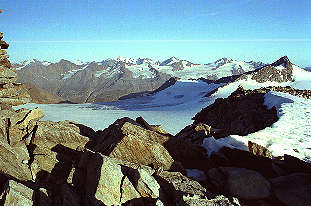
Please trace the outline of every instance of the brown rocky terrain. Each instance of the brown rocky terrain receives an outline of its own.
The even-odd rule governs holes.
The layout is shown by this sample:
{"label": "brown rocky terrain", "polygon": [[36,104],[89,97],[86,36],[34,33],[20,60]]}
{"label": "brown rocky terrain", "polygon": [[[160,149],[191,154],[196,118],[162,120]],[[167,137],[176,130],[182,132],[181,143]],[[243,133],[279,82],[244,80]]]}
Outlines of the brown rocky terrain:
{"label": "brown rocky terrain", "polygon": [[60,102],[64,102],[65,100],[62,98],[58,96],[51,94],[45,90],[41,89],[30,83],[25,83],[26,89],[28,90],[32,100],[31,102],[39,104],[55,104]]}
{"label": "brown rocky terrain", "polygon": [[[235,132],[239,133],[252,132],[267,126],[276,121],[273,109],[269,110],[263,106],[262,100],[265,90],[250,91],[240,88],[227,99],[218,100],[213,104],[196,115],[194,124],[188,126],[175,136],[170,135],[158,125],[149,125],[142,117],[135,120],[128,118],[119,119],[103,131],[96,131],[78,123],[67,121],[56,122],[39,120],[45,115],[40,108],[32,110],[20,109],[15,111],[11,106],[24,104],[30,101],[30,96],[24,85],[16,83],[16,73],[9,67],[11,66],[5,51],[9,45],[2,40],[2,33],[0,33],[0,78],[1,82],[0,96],[0,205],[31,205],[44,206],[61,205],[65,206],[122,205],[221,205],[298,205],[306,206],[311,204],[311,164],[291,156],[275,157],[265,148],[249,141],[249,151],[245,151],[224,147],[208,156],[201,144],[203,138],[210,138],[214,133],[216,128],[230,134]],[[206,175],[204,179],[189,178],[185,175],[192,169],[198,169]],[[231,121],[225,121],[221,115],[233,116],[233,114],[240,118],[227,118]],[[229,108],[229,114],[223,114],[220,110]],[[239,105],[246,106],[248,110],[242,110]],[[257,109],[262,114],[256,113]],[[261,120],[254,120],[255,117]]]}
{"label": "brown rocky terrain", "polygon": [[[17,71],[18,79],[19,82],[25,84],[31,84],[40,89],[45,91],[50,94],[72,102],[80,103],[93,102],[104,102],[116,100],[123,96],[134,93],[156,90],[171,77],[168,75],[155,71],[155,77],[146,79],[138,78],[133,78],[132,74],[126,67],[125,63],[113,61],[100,64],[94,62],[87,65],[78,65],[66,60],[62,60],[57,63],[53,63],[46,66],[41,62],[35,60],[35,61]],[[107,70],[115,70],[120,73],[108,77],[104,75],[96,76],[97,72],[101,72]],[[68,78],[64,75],[72,73],[72,77],[69,74]],[[14,65],[15,69],[22,65]]]}

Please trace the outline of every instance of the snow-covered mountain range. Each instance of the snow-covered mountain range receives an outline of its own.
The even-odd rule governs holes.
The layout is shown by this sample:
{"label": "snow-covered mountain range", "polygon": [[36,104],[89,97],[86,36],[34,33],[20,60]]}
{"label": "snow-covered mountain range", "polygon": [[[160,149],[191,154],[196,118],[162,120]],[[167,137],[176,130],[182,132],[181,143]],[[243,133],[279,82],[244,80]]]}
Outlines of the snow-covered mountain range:
{"label": "snow-covered mountain range", "polygon": [[[121,73],[120,67],[127,69],[133,74],[133,78],[147,78],[154,77],[156,71],[170,75],[182,79],[189,79],[208,78],[217,79],[223,77],[240,74],[247,72],[264,65],[265,63],[249,61],[249,62],[233,60],[229,58],[221,58],[214,62],[206,64],[195,64],[187,60],[182,60],[172,57],[163,61],[164,62],[154,61],[149,58],[140,58],[136,59],[123,57],[119,56],[120,57],[107,59],[100,62],[87,62],[77,61],[71,62],[67,60],[62,60],[56,63],[52,63],[47,61],[39,61],[35,59],[13,64],[17,71],[28,69],[35,67],[50,67],[50,69],[60,64],[66,68],[61,72],[57,70],[60,74],[61,79],[67,79],[72,77],[76,73],[85,69],[90,69],[90,67],[98,66],[95,76],[99,77],[103,75],[105,79]],[[70,63],[78,68],[68,68],[66,64]]]}
{"label": "snow-covered mountain range", "polygon": [[118,57],[113,59],[111,58],[98,62],[71,62],[67,60],[62,60],[56,63],[34,60],[26,61],[12,66],[17,70],[18,78],[21,83],[30,83],[53,94],[77,103],[92,102],[112,101],[129,94],[156,90],[163,84],[172,77],[185,80],[202,78],[210,80],[217,80],[217,79],[234,75],[239,75],[256,69],[264,65],[262,62],[251,62],[238,61],[227,58],[223,58],[211,63],[205,64],[196,64],[186,60],[181,60],[175,57],[172,57],[161,62],[153,60],[149,58],[140,58],[136,59],[130,58]]}

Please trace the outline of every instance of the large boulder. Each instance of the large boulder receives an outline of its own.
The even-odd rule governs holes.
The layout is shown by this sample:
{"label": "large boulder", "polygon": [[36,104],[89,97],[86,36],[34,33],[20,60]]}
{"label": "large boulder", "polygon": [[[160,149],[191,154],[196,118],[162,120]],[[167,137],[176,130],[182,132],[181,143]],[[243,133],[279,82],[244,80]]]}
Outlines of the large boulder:
{"label": "large boulder", "polygon": [[221,167],[219,168],[214,168],[208,171],[208,176],[216,188],[223,193],[228,194],[234,196],[238,198],[249,200],[256,199],[261,199],[268,198],[271,194],[271,186],[268,180],[267,180],[259,173],[255,171],[243,168],[225,167]]}
{"label": "large boulder", "polygon": [[168,140],[168,137],[159,134],[153,131],[142,128],[140,125],[133,120],[129,118],[123,118],[116,121],[102,132],[98,134],[95,145],[92,150],[108,156],[124,160],[125,161],[136,163],[144,165],[151,165],[155,168],[163,168],[164,170],[168,170],[173,169],[174,165],[174,160],[169,153],[162,144]]}
{"label": "large boulder", "polygon": [[0,139],[0,164],[1,172],[6,175],[13,177],[21,181],[28,181],[33,179],[30,169],[29,170],[28,162],[30,159],[26,145],[22,143],[13,147],[8,144],[4,139]]}
{"label": "large boulder", "polygon": [[81,151],[85,148],[87,143],[89,142],[89,138],[80,134],[80,128],[74,124],[68,121],[55,122],[47,121],[39,121],[34,130],[30,144],[31,151],[32,157],[31,167],[34,177],[40,172],[46,172],[50,173],[57,178],[60,182],[66,180],[73,166],[73,164],[79,160]]}
{"label": "large boulder", "polygon": [[183,139],[183,140],[191,142],[197,144],[202,145],[203,143],[203,139],[209,137],[211,132],[211,128],[210,126],[205,124],[200,123],[196,125],[195,124],[189,125],[187,126],[174,136],[177,138]]}
{"label": "large boulder", "polygon": [[152,176],[155,171],[147,167],[138,167],[134,163],[129,163],[113,158],[89,151],[88,151],[83,154],[79,165],[80,169],[85,168],[86,172],[84,188],[86,197],[92,205],[119,205],[134,199],[141,198],[158,198],[160,186]]}
{"label": "large boulder", "polygon": [[209,168],[209,162],[204,148],[199,145],[193,144],[179,138],[174,137],[170,135],[161,134],[151,129],[146,122],[141,121],[145,128],[144,128],[135,121],[129,118],[123,118],[118,120],[102,132],[98,133],[94,145],[92,149],[105,155],[127,161],[145,165],[149,165],[156,169],[160,168],[166,170],[184,172],[183,168],[186,168],[190,169],[195,168],[206,170]]}
{"label": "large boulder", "polygon": [[210,205],[240,205],[238,199],[234,198],[229,198],[222,195],[216,195],[208,191],[197,182],[188,178],[184,176],[178,172],[173,172],[163,171],[154,175],[161,187],[160,192],[160,197],[165,205],[175,205],[192,206],[199,205],[197,206]]}
{"label": "large boulder", "polygon": [[7,133],[9,144],[12,145],[18,144],[21,141],[27,139],[27,138],[32,132],[34,128],[37,123],[44,115],[43,111],[39,108],[33,109],[35,110],[20,109],[15,112],[10,116],[8,118],[9,121],[7,125],[8,129]]}
{"label": "large boulder", "polygon": [[217,152],[213,152],[210,157],[213,167],[237,167],[244,168],[257,171],[267,178],[270,178],[278,176],[276,172],[274,171],[273,167],[273,163],[272,159],[266,157],[258,156],[255,155],[247,151],[225,147],[223,147]]}
{"label": "large boulder", "polygon": [[280,200],[284,205],[291,206],[293,205],[298,206],[307,206],[311,205],[311,176],[310,174],[302,173],[295,173],[287,176],[283,176],[271,179],[270,180],[273,190],[274,193],[278,200]]}

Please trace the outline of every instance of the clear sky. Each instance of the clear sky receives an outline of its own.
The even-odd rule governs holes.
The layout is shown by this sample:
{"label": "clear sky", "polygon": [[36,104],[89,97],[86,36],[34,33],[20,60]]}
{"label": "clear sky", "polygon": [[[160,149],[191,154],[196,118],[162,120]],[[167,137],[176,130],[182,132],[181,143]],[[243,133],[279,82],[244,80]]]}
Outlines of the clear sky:
{"label": "clear sky", "polygon": [[0,31],[4,32],[4,38],[10,45],[9,53],[13,62],[35,58],[40,60],[57,61],[63,58],[71,60],[98,61],[111,57],[123,56],[130,57],[149,57],[161,60],[173,56],[183,59],[187,59],[197,63],[207,63],[222,57],[228,57],[240,60],[257,60],[269,63],[284,55],[289,56],[293,63],[303,66],[311,66],[311,0],[305,0],[166,0],[35,0],[0,0],[0,8],[4,11],[0,16]]}

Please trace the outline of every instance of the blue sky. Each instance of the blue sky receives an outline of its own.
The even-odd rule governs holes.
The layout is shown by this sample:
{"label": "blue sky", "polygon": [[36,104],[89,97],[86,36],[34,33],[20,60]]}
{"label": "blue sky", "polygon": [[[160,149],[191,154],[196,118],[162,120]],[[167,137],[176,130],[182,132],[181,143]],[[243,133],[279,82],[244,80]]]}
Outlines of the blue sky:
{"label": "blue sky", "polygon": [[112,57],[122,56],[131,57],[149,57],[161,60],[173,56],[199,63],[207,63],[222,57],[228,57],[240,60],[257,60],[265,62],[271,62],[284,55],[288,55],[292,62],[302,66],[311,65],[311,1],[307,0],[178,0],[159,0],[155,1],[149,0],[44,0],[0,0],[0,8],[4,11],[0,16],[0,31],[4,32],[4,38],[10,45],[9,53],[13,62],[35,58],[40,60],[57,61],[63,58],[71,60],[97,61]]}

